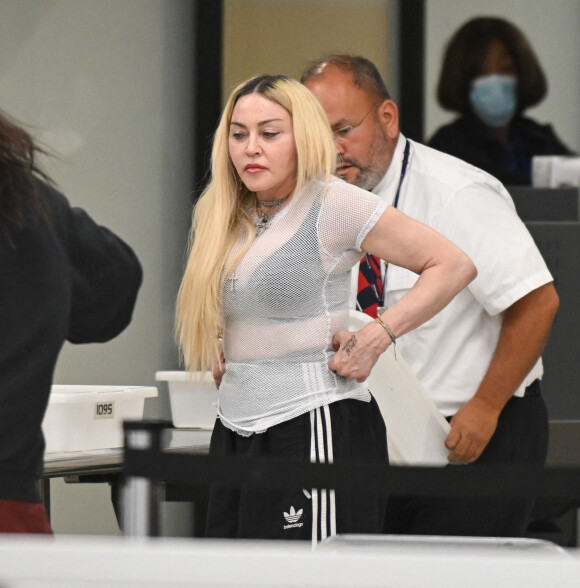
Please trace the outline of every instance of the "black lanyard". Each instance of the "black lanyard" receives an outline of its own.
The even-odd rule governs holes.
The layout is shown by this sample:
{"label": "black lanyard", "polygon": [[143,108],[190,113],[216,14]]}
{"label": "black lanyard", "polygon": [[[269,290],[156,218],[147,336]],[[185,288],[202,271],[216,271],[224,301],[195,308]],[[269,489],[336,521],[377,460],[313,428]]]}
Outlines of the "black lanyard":
{"label": "black lanyard", "polygon": [[393,205],[396,209],[398,206],[399,198],[402,185],[403,181],[405,177],[408,165],[410,149],[410,143],[407,138],[406,141],[403,158],[402,165],[401,173]]}
{"label": "black lanyard", "polygon": [[[410,143],[407,138],[406,141],[403,157],[401,172],[393,204],[394,208],[398,207],[400,193],[403,181],[405,177],[409,161],[410,147]],[[386,282],[388,263],[385,261],[385,269],[384,276],[382,280],[382,291],[380,296],[375,286],[374,289],[380,311],[382,307],[384,310],[384,305],[386,286]],[[366,254],[366,264],[371,267],[369,256],[370,255]]]}

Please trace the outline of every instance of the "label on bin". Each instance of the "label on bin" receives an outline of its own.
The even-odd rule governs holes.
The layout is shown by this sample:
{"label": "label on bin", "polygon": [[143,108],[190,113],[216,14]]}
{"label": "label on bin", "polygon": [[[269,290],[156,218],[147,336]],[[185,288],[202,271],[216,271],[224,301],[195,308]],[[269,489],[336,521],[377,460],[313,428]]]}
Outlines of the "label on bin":
{"label": "label on bin", "polygon": [[106,401],[104,402],[96,402],[94,406],[94,419],[114,419],[114,401]]}

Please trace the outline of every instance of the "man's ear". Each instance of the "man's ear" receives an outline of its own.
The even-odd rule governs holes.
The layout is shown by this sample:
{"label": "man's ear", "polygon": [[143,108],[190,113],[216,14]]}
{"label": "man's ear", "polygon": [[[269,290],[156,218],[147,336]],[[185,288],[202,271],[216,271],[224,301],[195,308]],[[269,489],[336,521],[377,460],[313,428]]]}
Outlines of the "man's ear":
{"label": "man's ear", "polygon": [[395,102],[389,99],[387,99],[379,105],[378,114],[379,121],[386,137],[395,140],[398,138],[399,132],[399,121],[398,108]]}

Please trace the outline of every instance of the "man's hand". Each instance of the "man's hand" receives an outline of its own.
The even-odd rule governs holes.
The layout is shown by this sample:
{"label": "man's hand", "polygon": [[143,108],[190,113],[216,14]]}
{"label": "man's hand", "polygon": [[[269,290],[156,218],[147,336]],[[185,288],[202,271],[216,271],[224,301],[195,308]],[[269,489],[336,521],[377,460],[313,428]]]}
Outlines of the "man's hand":
{"label": "man's hand", "polygon": [[445,441],[445,447],[451,451],[448,458],[450,462],[461,462],[465,464],[471,463],[478,459],[490,440],[496,429],[500,412],[476,397],[474,397],[461,408],[451,419],[451,429]]}

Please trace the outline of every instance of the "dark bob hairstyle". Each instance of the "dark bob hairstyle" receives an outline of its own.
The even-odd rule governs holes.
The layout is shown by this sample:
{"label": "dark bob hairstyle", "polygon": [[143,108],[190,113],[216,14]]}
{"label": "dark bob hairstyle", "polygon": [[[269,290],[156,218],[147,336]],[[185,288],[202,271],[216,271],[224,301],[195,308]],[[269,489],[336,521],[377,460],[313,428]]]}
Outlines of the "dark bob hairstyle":
{"label": "dark bob hairstyle", "polygon": [[481,64],[492,41],[497,40],[503,42],[514,59],[518,80],[518,99],[517,112],[520,113],[529,107],[538,104],[547,94],[547,82],[542,68],[534,51],[526,37],[517,27],[504,19],[492,17],[479,17],[470,20],[460,27],[447,44],[437,89],[437,98],[440,105],[447,110],[457,111],[465,115],[470,109],[468,95],[471,82],[479,73]]}

